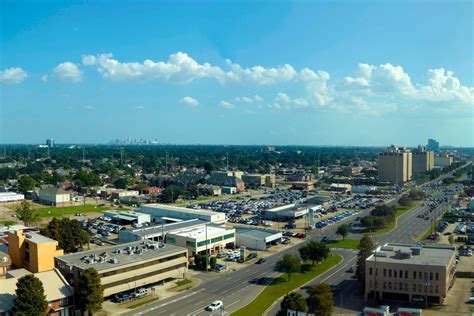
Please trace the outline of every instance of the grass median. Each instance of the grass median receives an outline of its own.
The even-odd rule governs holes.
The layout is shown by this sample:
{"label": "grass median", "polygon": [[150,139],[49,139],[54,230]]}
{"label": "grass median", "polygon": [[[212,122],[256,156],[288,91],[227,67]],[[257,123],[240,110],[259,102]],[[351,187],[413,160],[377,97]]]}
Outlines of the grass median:
{"label": "grass median", "polygon": [[345,239],[347,240],[342,240],[332,241],[328,243],[328,246],[331,248],[335,248],[354,249],[358,249],[358,247],[360,243],[360,241],[356,239]]}
{"label": "grass median", "polygon": [[368,232],[364,233],[370,236],[379,235],[388,233],[396,227],[397,221],[398,218],[416,206],[415,204],[412,204],[408,206],[397,206],[397,210],[395,214],[395,219],[389,223],[386,227],[380,229],[372,232]]}
{"label": "grass median", "polygon": [[292,274],[290,282],[286,274],[282,274],[274,279],[250,304],[231,314],[233,316],[261,315],[276,301],[283,296],[295,289],[305,284],[326,271],[335,266],[342,260],[342,256],[335,254],[331,254],[327,259],[316,265],[313,270],[310,263],[303,264],[301,272]]}

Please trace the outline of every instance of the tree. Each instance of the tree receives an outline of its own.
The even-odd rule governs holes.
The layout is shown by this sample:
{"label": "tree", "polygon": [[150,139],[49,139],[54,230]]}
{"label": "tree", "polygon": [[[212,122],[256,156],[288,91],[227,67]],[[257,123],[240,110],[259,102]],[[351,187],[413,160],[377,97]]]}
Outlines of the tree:
{"label": "tree", "polygon": [[413,200],[420,200],[424,198],[426,194],[422,191],[413,189],[409,191],[408,197]]}
{"label": "tree", "polygon": [[285,295],[281,303],[280,304],[280,310],[277,315],[280,316],[286,316],[287,314],[287,310],[291,309],[292,310],[302,312],[307,312],[308,309],[307,304],[304,298],[300,293],[296,292],[292,292],[286,295]]}
{"label": "tree", "polygon": [[312,262],[312,266],[314,266],[317,261],[320,261],[326,258],[329,254],[330,250],[326,244],[321,243],[311,240],[305,245],[300,248],[299,247],[300,257],[304,260],[311,260]]}
{"label": "tree", "polygon": [[119,189],[126,189],[128,186],[128,182],[127,178],[121,177],[122,178],[118,178],[114,183],[114,186]]}
{"label": "tree", "polygon": [[217,260],[217,258],[215,257],[210,257],[210,269],[213,270],[216,268]]}
{"label": "tree", "polygon": [[48,307],[48,303],[46,299],[42,282],[36,277],[32,274],[29,274],[18,279],[16,286],[16,298],[14,304],[16,315],[45,315]]}
{"label": "tree", "polygon": [[314,285],[309,287],[307,291],[308,295],[306,301],[308,308],[308,312],[320,316],[331,316],[333,309],[333,299],[331,289],[328,285],[323,283],[324,284]]}
{"label": "tree", "polygon": [[102,182],[99,176],[93,173],[91,173],[84,171],[79,171],[74,178],[75,184],[80,187],[87,187],[100,185]]}
{"label": "tree", "polygon": [[454,244],[454,236],[452,235],[451,234],[448,238],[448,240],[451,245]]}
{"label": "tree", "polygon": [[343,224],[338,227],[336,231],[336,234],[342,236],[343,240],[345,240],[345,237],[348,235],[349,231],[350,230],[348,225],[347,224]]}
{"label": "tree", "polygon": [[375,246],[373,242],[369,236],[365,235],[361,238],[360,243],[358,247],[359,251],[357,257],[357,262],[356,275],[358,279],[359,283],[363,290],[365,290],[365,264],[366,260],[373,252]]}
{"label": "tree", "polygon": [[83,314],[87,311],[90,316],[92,313],[101,309],[103,300],[103,288],[100,282],[100,277],[97,271],[93,268],[88,268],[81,273],[79,279],[79,288],[77,293],[78,303],[80,307]]}
{"label": "tree", "polygon": [[18,190],[24,193],[28,191],[33,190],[36,184],[36,182],[33,177],[29,176],[23,176],[19,178],[19,181]]}
{"label": "tree", "polygon": [[68,253],[73,252],[77,252],[79,248],[89,243],[90,239],[89,235],[84,231],[77,220],[71,220],[67,218],[63,218],[59,220],[54,217],[42,231],[42,234],[50,238],[54,239],[58,241],[59,245],[64,251]]}
{"label": "tree", "polygon": [[171,203],[175,202],[179,195],[182,195],[184,191],[182,187],[173,185],[170,185],[163,190],[160,197],[163,202],[167,203]]}
{"label": "tree", "polygon": [[408,197],[407,196],[403,196],[398,200],[398,204],[401,206],[405,207],[411,205],[413,201]]}
{"label": "tree", "polygon": [[38,222],[39,218],[39,216],[32,207],[31,203],[25,200],[21,202],[21,204],[15,207],[15,214],[19,220],[23,222],[25,226],[29,226],[33,225]]}
{"label": "tree", "polygon": [[282,259],[277,262],[276,265],[276,270],[280,272],[286,273],[288,276],[288,281],[291,281],[291,275],[292,273],[300,271],[301,267],[301,263],[299,258],[293,255],[287,254],[285,254]]}

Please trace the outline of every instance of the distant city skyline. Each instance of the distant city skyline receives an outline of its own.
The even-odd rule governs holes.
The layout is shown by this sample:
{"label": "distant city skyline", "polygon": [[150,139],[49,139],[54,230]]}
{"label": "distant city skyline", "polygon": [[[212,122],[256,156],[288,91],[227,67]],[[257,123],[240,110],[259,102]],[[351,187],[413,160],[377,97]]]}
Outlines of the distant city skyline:
{"label": "distant city skyline", "polygon": [[38,2],[28,1],[2,1],[0,16],[2,20],[0,71],[0,143],[42,143],[50,137],[57,143],[106,143],[115,138],[158,139],[160,143],[186,144],[387,146],[391,144],[410,146],[425,145],[428,137],[453,146],[474,147],[473,3],[469,1],[358,2],[298,1],[294,2],[272,1],[188,2],[184,5],[171,2],[146,2],[116,1],[113,6],[105,2]]}

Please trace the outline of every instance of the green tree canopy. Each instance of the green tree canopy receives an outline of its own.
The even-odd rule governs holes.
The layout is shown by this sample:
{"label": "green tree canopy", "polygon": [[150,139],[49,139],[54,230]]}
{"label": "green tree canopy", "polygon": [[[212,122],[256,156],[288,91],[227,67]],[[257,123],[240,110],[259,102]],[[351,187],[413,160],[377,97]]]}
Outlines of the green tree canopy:
{"label": "green tree canopy", "polygon": [[321,243],[311,240],[306,244],[300,248],[299,247],[300,257],[304,260],[311,260],[312,262],[312,266],[314,266],[317,261],[320,261],[326,258],[329,254],[330,250],[326,244]]}
{"label": "green tree canopy", "polygon": [[308,309],[307,304],[304,298],[300,293],[296,292],[292,292],[286,295],[285,295],[281,303],[280,304],[280,310],[277,315],[280,316],[286,316],[287,314],[287,310],[291,309],[292,310],[302,312],[307,312]]}
{"label": "green tree canopy", "polygon": [[331,289],[328,285],[323,283],[324,284],[314,285],[308,288],[307,292],[308,296],[306,300],[308,308],[308,312],[319,316],[331,316],[333,309],[333,299]]}
{"label": "green tree canopy", "polygon": [[23,176],[19,178],[19,181],[18,190],[24,193],[28,191],[33,190],[36,184],[36,182],[33,177],[29,176]]}
{"label": "green tree canopy", "polygon": [[407,206],[411,205],[413,201],[409,197],[405,196],[403,196],[398,200],[398,204],[401,206]]}
{"label": "green tree canopy", "polygon": [[33,225],[37,223],[39,219],[38,215],[33,208],[31,203],[25,200],[15,207],[15,214],[19,220],[23,222],[25,226],[29,226]]}
{"label": "green tree canopy", "polygon": [[101,309],[103,300],[103,288],[100,282],[100,277],[97,271],[93,268],[88,268],[81,273],[79,279],[79,289],[77,293],[78,303],[83,313],[88,312],[91,316],[92,313]]}
{"label": "green tree canopy", "polygon": [[54,217],[42,231],[42,234],[48,237],[58,241],[59,245],[64,251],[68,253],[73,252],[77,252],[79,248],[87,244],[90,240],[89,236],[82,228],[77,220],[71,220],[67,218],[58,219]]}
{"label": "green tree canopy", "polygon": [[48,303],[46,299],[42,282],[36,277],[32,274],[29,274],[18,279],[16,286],[16,297],[14,303],[14,307],[17,315],[23,315],[27,316],[32,315],[45,315],[48,307]]}
{"label": "green tree canopy", "polygon": [[357,262],[356,275],[358,279],[360,286],[361,284],[362,289],[365,289],[365,264],[366,260],[372,253],[375,247],[374,243],[373,242],[369,236],[365,235],[361,238],[360,243],[358,248],[359,250],[357,257]]}
{"label": "green tree canopy", "polygon": [[74,178],[75,184],[80,187],[87,187],[101,185],[102,183],[101,178],[100,180],[99,176],[94,173],[90,173],[85,171],[79,171]]}
{"label": "green tree canopy", "polygon": [[285,254],[282,259],[277,262],[276,265],[276,270],[280,272],[286,273],[288,276],[288,281],[291,281],[291,275],[292,273],[300,271],[301,267],[301,262],[299,258],[293,255],[287,254]]}
{"label": "green tree canopy", "polygon": [[167,187],[161,192],[161,200],[166,203],[171,203],[175,202],[179,195],[181,195],[185,192],[181,186],[171,185]]}
{"label": "green tree canopy", "polygon": [[114,183],[114,186],[119,189],[126,189],[128,186],[128,179],[124,177],[120,177],[122,178],[118,178]]}
{"label": "green tree canopy", "polygon": [[349,233],[350,229],[348,225],[347,224],[343,224],[339,226],[336,231],[336,234],[342,236],[343,240],[345,240],[345,238]]}

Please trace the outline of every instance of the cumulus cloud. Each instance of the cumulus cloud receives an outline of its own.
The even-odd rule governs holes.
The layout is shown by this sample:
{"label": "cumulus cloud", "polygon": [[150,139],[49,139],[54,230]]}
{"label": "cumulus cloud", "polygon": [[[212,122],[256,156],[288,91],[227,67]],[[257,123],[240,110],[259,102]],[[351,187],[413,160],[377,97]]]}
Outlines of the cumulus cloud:
{"label": "cumulus cloud", "polygon": [[22,68],[17,67],[13,67],[4,70],[0,70],[0,83],[3,84],[18,84],[24,81],[28,76],[27,72],[22,69]]}
{"label": "cumulus cloud", "polygon": [[188,106],[193,107],[197,107],[199,105],[199,101],[198,100],[191,97],[189,96],[185,96],[187,97],[183,97],[180,101],[180,103],[185,105]]}
{"label": "cumulus cloud", "polygon": [[227,101],[221,100],[223,101],[220,101],[218,105],[223,108],[227,109],[231,109],[235,108],[234,104],[231,103]]}
{"label": "cumulus cloud", "polygon": [[255,95],[254,98],[255,102],[263,102],[264,100],[261,96],[257,95]]}
{"label": "cumulus cloud", "polygon": [[62,81],[79,82],[81,81],[83,76],[83,72],[81,71],[77,65],[71,62],[64,62],[55,67],[53,71],[54,76]]}
{"label": "cumulus cloud", "polygon": [[275,99],[276,102],[280,104],[281,103],[289,105],[293,105],[301,107],[305,107],[309,105],[307,101],[305,99],[301,98],[292,98],[287,95],[287,94],[280,92],[277,95],[277,97]]}
{"label": "cumulus cloud", "polygon": [[44,75],[41,77],[41,81],[46,82],[48,81],[48,75]]}

